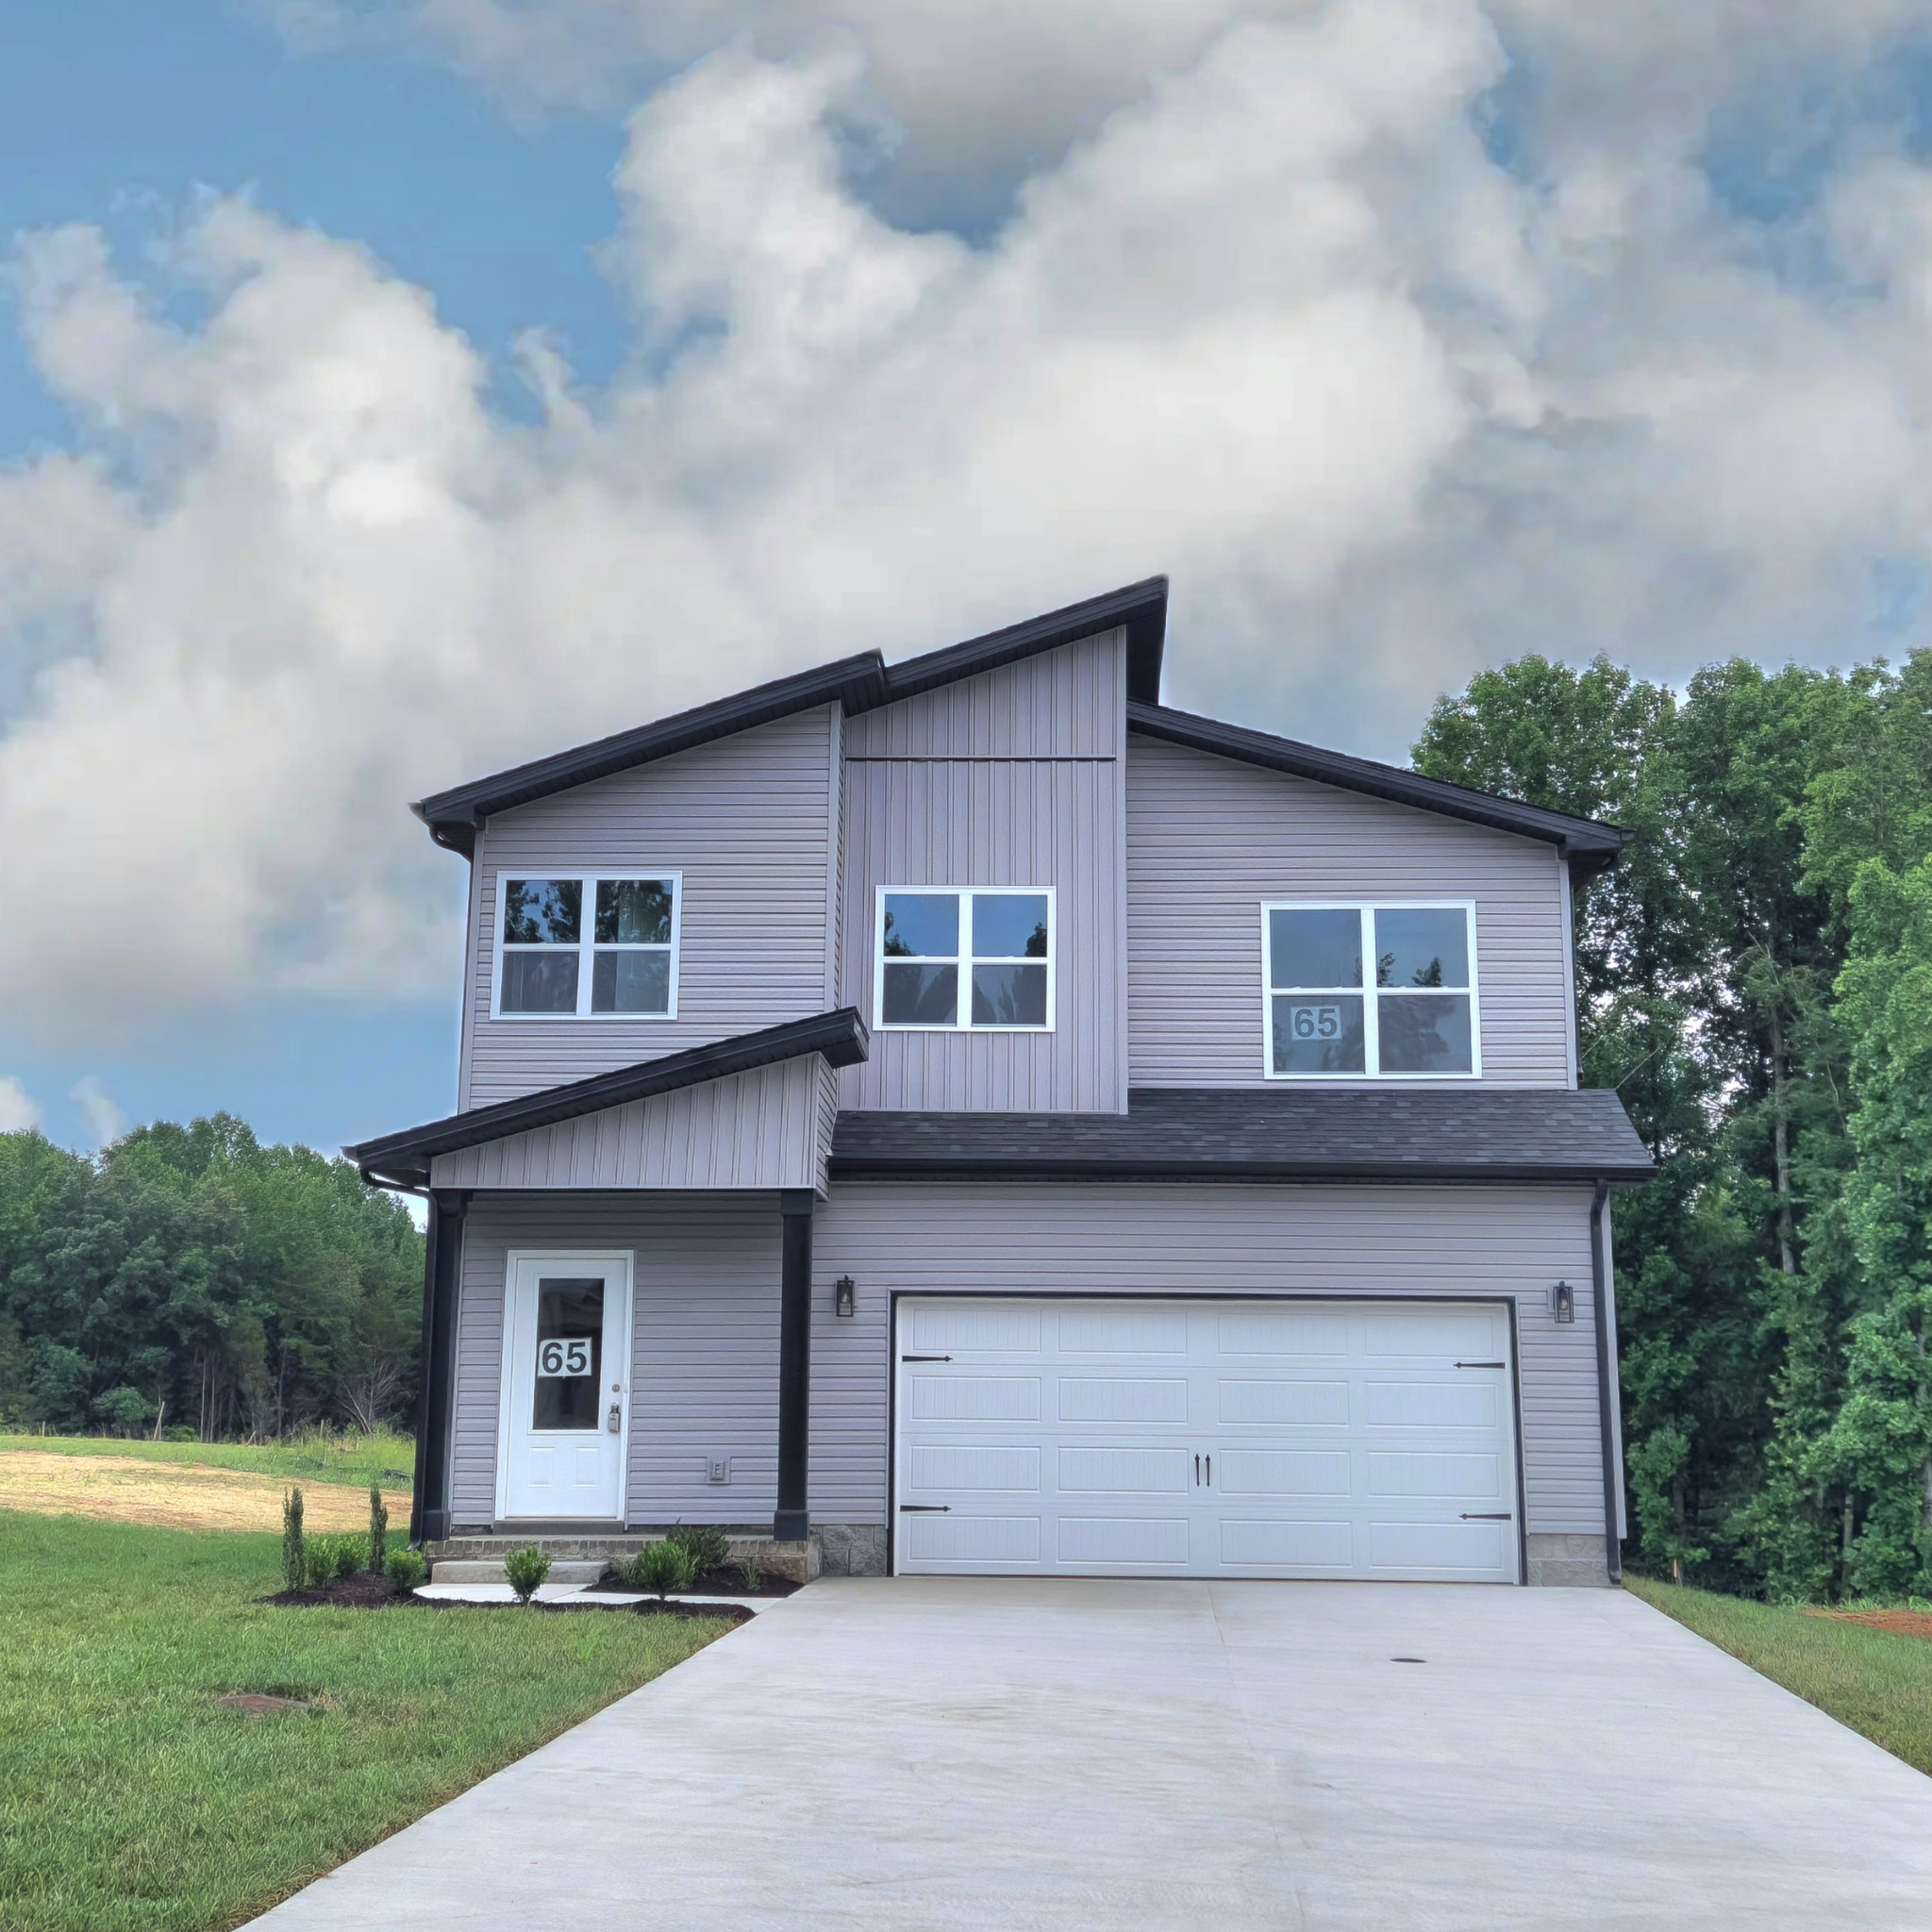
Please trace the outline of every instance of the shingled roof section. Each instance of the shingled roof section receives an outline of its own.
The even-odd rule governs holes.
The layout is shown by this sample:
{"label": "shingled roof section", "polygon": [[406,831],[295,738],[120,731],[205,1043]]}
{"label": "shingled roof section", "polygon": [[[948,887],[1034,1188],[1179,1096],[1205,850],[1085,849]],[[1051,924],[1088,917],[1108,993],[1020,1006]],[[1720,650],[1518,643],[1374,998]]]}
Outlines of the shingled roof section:
{"label": "shingled roof section", "polygon": [[874,1177],[978,1179],[1405,1180],[1437,1182],[1642,1182],[1654,1166],[1614,1091],[1471,1089],[1136,1089],[1125,1114],[842,1111],[839,1117],[829,1170],[834,1181]]}

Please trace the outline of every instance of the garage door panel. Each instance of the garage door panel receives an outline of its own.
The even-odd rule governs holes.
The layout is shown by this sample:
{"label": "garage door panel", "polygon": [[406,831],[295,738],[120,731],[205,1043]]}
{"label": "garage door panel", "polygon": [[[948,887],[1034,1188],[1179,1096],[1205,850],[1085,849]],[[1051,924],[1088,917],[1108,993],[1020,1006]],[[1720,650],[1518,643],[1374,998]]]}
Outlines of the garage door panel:
{"label": "garage door panel", "polygon": [[1060,1312],[1057,1324],[1058,1342],[1062,1359],[1087,1355],[1162,1355],[1185,1357],[1189,1349],[1189,1324],[1185,1310],[1145,1311],[1132,1309],[1077,1307]]}
{"label": "garage door panel", "polygon": [[1092,1448],[1061,1446],[1056,1453],[1058,1491],[1066,1494],[1186,1495],[1192,1487],[1188,1451],[1136,1447]]}
{"label": "garage door panel", "polygon": [[1036,1493],[1041,1490],[1042,1455],[1039,1446],[1025,1445],[917,1444],[906,1458],[908,1486],[914,1495],[936,1490],[965,1494],[994,1492]]}
{"label": "garage door panel", "polygon": [[1513,1543],[1513,1524],[1379,1521],[1369,1524],[1367,1557],[1373,1567],[1385,1573],[1403,1572],[1420,1575],[1479,1574],[1492,1573],[1505,1563],[1507,1536]]}
{"label": "garage door panel", "polygon": [[1345,1427],[1349,1419],[1349,1384],[1341,1380],[1283,1379],[1220,1379],[1218,1391],[1218,1418],[1223,1424],[1315,1427]]}
{"label": "garage door panel", "polygon": [[1062,1423],[1185,1424],[1189,1419],[1189,1384],[1184,1378],[1108,1377],[1061,1375],[1058,1379],[1058,1417]]}
{"label": "garage door panel", "polygon": [[1370,1428],[1456,1429],[1495,1430],[1500,1420],[1502,1391],[1493,1378],[1465,1374],[1457,1381],[1369,1380],[1362,1387],[1362,1421]]}
{"label": "garage door panel", "polygon": [[1191,1518],[1180,1515],[1163,1518],[1115,1516],[1062,1517],[1058,1524],[1058,1555],[1061,1562],[1070,1564],[1188,1569],[1191,1558]]}
{"label": "garage door panel", "polygon": [[1340,1357],[1348,1354],[1348,1316],[1337,1310],[1270,1308],[1249,1305],[1219,1316],[1216,1324],[1216,1347],[1222,1356],[1253,1357]]}
{"label": "garage door panel", "polygon": [[1235,1495],[1299,1497],[1348,1497],[1352,1489],[1352,1458],[1348,1450],[1263,1450],[1241,1449],[1224,1451],[1216,1462],[1216,1485],[1223,1493]]}
{"label": "garage door panel", "polygon": [[1041,1385],[1038,1377],[998,1377],[965,1374],[948,1376],[922,1374],[912,1376],[909,1389],[910,1413],[921,1421],[1038,1421],[1041,1412]]}
{"label": "garage door panel", "polygon": [[1248,1568],[1316,1570],[1340,1574],[1349,1572],[1355,1561],[1355,1527],[1348,1520],[1310,1520],[1223,1518],[1220,1524],[1220,1557],[1224,1564]]}
{"label": "garage door panel", "polygon": [[1507,1312],[1489,1306],[1194,1299],[1057,1301],[1040,1295],[991,1307],[958,1297],[901,1298],[898,1324],[895,1567],[953,1573],[1347,1577],[1517,1581],[1516,1464]]}
{"label": "garage door panel", "polygon": [[1413,1497],[1498,1500],[1503,1494],[1502,1459],[1492,1455],[1413,1451],[1370,1452],[1366,1457],[1368,1494],[1376,1498]]}

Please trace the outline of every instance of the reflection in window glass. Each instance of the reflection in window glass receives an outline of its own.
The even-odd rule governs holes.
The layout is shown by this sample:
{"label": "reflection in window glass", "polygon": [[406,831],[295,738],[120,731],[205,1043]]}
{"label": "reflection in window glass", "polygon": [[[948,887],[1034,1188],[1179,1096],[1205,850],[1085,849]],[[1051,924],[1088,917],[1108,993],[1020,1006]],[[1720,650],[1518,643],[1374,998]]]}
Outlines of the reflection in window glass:
{"label": "reflection in window glass", "polygon": [[1274,909],[1270,912],[1270,958],[1273,985],[1276,988],[1351,988],[1362,985],[1360,913],[1352,908]]}
{"label": "reflection in window glass", "polygon": [[576,879],[508,879],[504,884],[504,939],[507,943],[576,944],[579,941],[582,882]]}
{"label": "reflection in window glass", "polygon": [[885,902],[883,949],[888,958],[957,958],[958,951],[958,895],[954,893],[888,894]]}
{"label": "reflection in window glass", "polygon": [[667,951],[598,951],[593,958],[591,1010],[596,1013],[662,1014],[668,1011],[670,988],[670,952]]}
{"label": "reflection in window glass", "polygon": [[973,1023],[976,1025],[1021,1026],[1044,1026],[1047,1019],[1047,973],[1044,965],[974,963],[972,974]]}
{"label": "reflection in window glass", "polygon": [[1274,993],[1272,999],[1272,1065],[1275,1074],[1359,1074],[1366,1071],[1364,1000],[1360,994],[1311,995]]}
{"label": "reflection in window glass", "polygon": [[599,880],[596,889],[595,941],[599,943],[669,943],[672,937],[673,891],[669,880]]}
{"label": "reflection in window glass", "polygon": [[1386,1073],[1469,1074],[1473,1069],[1470,1003],[1467,995],[1413,994],[1381,999],[1378,1008],[1380,1070]]}
{"label": "reflection in window glass", "polygon": [[973,898],[973,955],[977,958],[1046,958],[1048,945],[1048,909],[1045,895],[976,892]]}
{"label": "reflection in window glass", "polygon": [[883,1024],[908,1025],[954,1025],[958,1019],[958,966],[951,964],[908,964],[888,962],[883,969]]}
{"label": "reflection in window glass", "polygon": [[1386,987],[1468,987],[1467,917],[1462,908],[1377,908],[1374,914],[1378,985]]}
{"label": "reflection in window glass", "polygon": [[573,948],[559,951],[505,951],[502,957],[502,982],[499,1009],[506,1014],[572,1014],[577,1009],[579,952]]}
{"label": "reflection in window glass", "polygon": [[543,1278],[539,1282],[532,1426],[536,1430],[585,1431],[598,1428],[605,1282],[597,1278]]}

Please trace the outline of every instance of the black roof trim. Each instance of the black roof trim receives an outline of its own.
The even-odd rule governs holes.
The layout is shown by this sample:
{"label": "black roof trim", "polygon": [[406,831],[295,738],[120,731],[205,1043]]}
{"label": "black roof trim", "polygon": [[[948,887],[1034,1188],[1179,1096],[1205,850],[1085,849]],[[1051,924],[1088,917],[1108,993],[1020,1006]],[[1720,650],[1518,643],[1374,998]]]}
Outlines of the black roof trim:
{"label": "black roof trim", "polygon": [[416,1185],[427,1183],[430,1158],[620,1105],[813,1053],[821,1054],[834,1068],[859,1063],[869,1056],[869,1032],[858,1009],[848,1007],[711,1043],[451,1117],[341,1149],[364,1174]]}
{"label": "black roof trim", "polygon": [[1127,688],[1130,700],[1158,701],[1164,648],[1168,579],[1158,575],[994,632],[889,666],[877,651],[857,654],[632,729],[433,794],[411,807],[438,843],[471,856],[476,825],[494,813],[836,700],[853,715],[1120,626],[1127,632]]}
{"label": "black roof trim", "polygon": [[1293,1090],[1271,1089],[1133,1089],[1126,1114],[1022,1114],[841,1111],[829,1165],[833,1179],[1323,1181],[1639,1184],[1655,1171],[1615,1092],[1606,1090]]}
{"label": "black roof trim", "polygon": [[1131,698],[1126,708],[1129,729],[1217,755],[1555,844],[1576,875],[1587,876],[1612,866],[1635,836],[1624,828],[1451,784],[1406,770]]}

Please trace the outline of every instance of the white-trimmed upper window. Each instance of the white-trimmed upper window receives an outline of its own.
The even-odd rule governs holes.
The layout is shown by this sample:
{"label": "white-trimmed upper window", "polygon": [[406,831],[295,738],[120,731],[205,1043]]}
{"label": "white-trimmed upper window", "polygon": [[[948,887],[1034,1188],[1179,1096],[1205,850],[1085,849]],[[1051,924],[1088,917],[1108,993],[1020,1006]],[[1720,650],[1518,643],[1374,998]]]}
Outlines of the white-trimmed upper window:
{"label": "white-trimmed upper window", "polygon": [[876,914],[874,1011],[877,1024],[888,1028],[1000,1030],[1052,1030],[1054,1008],[1054,893],[1046,889],[923,889],[881,890]]}
{"label": "white-trimmed upper window", "polygon": [[670,1018],[675,1015],[681,875],[669,872],[651,874],[558,874],[500,877],[494,1012],[498,1017]]}
{"label": "white-trimmed upper window", "polygon": [[1429,1078],[1475,1076],[1481,1071],[1474,902],[1385,905],[1278,903],[1262,907],[1266,1073],[1279,1078]]}

